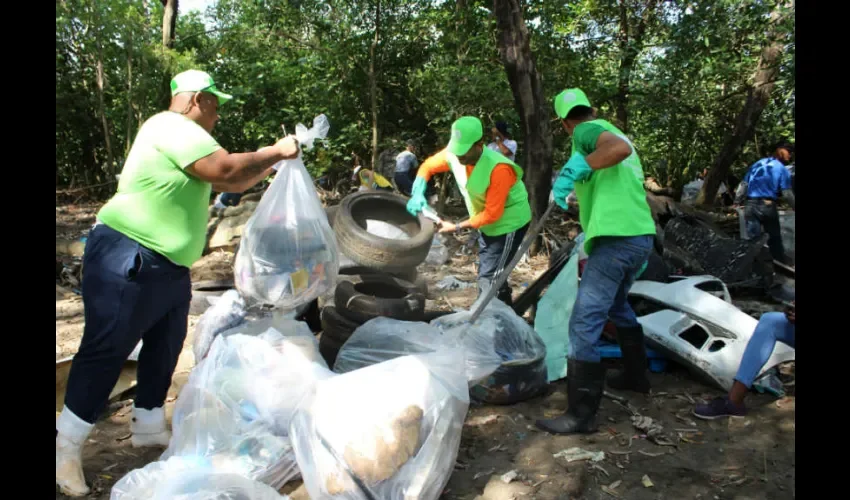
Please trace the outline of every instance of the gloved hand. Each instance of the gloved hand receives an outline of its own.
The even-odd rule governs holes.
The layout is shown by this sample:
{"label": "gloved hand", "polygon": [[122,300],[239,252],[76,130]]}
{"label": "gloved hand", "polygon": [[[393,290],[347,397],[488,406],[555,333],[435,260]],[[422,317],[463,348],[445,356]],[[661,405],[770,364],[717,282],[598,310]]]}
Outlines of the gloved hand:
{"label": "gloved hand", "polygon": [[407,204],[407,210],[411,215],[416,216],[427,206],[427,201],[425,197],[425,194],[427,186],[427,181],[422,177],[417,176],[413,184],[411,192],[411,197]]}
{"label": "gloved hand", "polygon": [[592,173],[592,170],[585,160],[584,156],[577,153],[574,153],[562,169],[553,186],[553,194],[555,202],[564,210],[568,210],[567,198],[574,189],[575,182],[589,179]]}

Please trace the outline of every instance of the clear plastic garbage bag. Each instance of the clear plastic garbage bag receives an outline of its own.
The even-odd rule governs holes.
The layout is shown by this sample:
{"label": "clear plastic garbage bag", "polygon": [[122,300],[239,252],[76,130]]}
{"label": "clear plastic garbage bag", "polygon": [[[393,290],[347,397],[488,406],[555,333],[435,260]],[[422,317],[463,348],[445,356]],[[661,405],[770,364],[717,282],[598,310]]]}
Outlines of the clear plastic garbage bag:
{"label": "clear plastic garbage bag", "polygon": [[195,328],[193,343],[193,352],[196,363],[205,357],[215,336],[244,322],[246,313],[244,301],[237,290],[231,289],[222,294],[201,316]]}
{"label": "clear plastic garbage bag", "polygon": [[211,468],[210,462],[180,457],[173,457],[169,459],[151,463],[142,468],[133,470],[127,474],[114,485],[110,494],[110,500],[284,500],[288,498],[267,485],[233,473],[219,472]]}
{"label": "clear plastic garbage bag", "polygon": [[462,311],[435,319],[430,323],[449,335],[459,337],[467,352],[483,348],[492,349],[501,361],[500,366],[484,380],[472,387],[471,392],[475,399],[494,404],[512,404],[538,395],[547,386],[547,371],[545,361],[546,347],[543,341],[531,326],[508,306],[496,298],[492,299],[474,324],[469,324],[469,319],[483,297],[480,297],[469,311]]}
{"label": "clear plastic garbage bag", "polygon": [[215,338],[206,358],[196,366],[178,397],[172,421],[172,438],[162,458],[179,457],[208,461],[216,471],[234,473],[263,482],[277,489],[299,475],[288,435],[288,426],[299,401],[319,379],[333,375],[318,352],[318,345],[306,324],[277,316],[246,323],[222,333]]}
{"label": "clear plastic garbage bag", "polygon": [[[338,247],[331,227],[300,154],[297,158],[280,162],[274,167],[279,171],[244,228],[234,265],[235,286],[250,305],[256,303],[291,310],[324,294],[334,286],[339,267]],[[300,123],[296,128],[296,135],[303,150],[311,150],[313,140],[327,136],[329,125],[325,115],[319,115],[314,120],[312,128],[308,130]]]}
{"label": "clear plastic garbage bag", "polygon": [[357,328],[340,349],[333,368],[336,373],[344,373],[406,355],[431,353],[445,348],[457,347],[463,349],[465,360],[465,376],[469,384],[473,385],[485,379],[500,366],[502,361],[493,348],[493,343],[488,339],[482,339],[480,334],[465,335],[447,334],[435,326],[420,322],[409,322],[383,317],[379,317],[370,320]]}
{"label": "clear plastic garbage bag", "polygon": [[549,382],[565,378],[567,374],[567,355],[569,343],[569,324],[577,295],[579,280],[579,265],[580,253],[574,250],[572,255],[561,271],[542,296],[538,304],[535,319],[535,329],[546,346],[546,356],[547,378]]}
{"label": "clear plastic garbage bag", "polygon": [[316,499],[437,500],[453,472],[460,441],[461,431],[469,406],[468,389],[463,369],[463,352],[457,349],[445,349],[431,354],[405,356],[319,381],[310,395],[302,401],[291,423],[290,434],[301,474],[310,497]]}

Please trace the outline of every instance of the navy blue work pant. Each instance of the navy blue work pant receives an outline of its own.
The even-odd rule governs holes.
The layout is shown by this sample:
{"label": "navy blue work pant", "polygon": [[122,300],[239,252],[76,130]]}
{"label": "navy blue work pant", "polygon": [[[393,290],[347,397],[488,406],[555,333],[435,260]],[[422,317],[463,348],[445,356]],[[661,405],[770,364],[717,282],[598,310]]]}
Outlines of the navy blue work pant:
{"label": "navy blue work pant", "polygon": [[174,263],[157,253],[103,224],[98,224],[90,231],[83,258],[82,291],[85,321],[84,332],[79,350],[73,359],[64,403],[75,415],[92,424],[104,409],[125,362],[139,341],[143,341],[138,361],[136,407],[146,409],[163,406],[187,331],[188,314],[191,300],[191,285],[189,269]]}
{"label": "navy blue work pant", "polygon": [[[497,236],[490,236],[480,233],[479,238],[479,255],[478,286],[479,294],[485,294],[492,282],[499,276],[514,257],[520,246],[530,225],[526,225],[512,232]],[[508,305],[512,305],[512,290],[507,279],[497,293],[496,297]]]}

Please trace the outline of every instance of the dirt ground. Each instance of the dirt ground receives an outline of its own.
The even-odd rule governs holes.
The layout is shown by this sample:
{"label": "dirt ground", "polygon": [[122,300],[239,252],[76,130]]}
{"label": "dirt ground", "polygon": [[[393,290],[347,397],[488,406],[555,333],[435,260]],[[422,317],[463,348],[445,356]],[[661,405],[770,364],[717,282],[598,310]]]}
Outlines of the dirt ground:
{"label": "dirt ground", "polygon": [[[565,382],[551,384],[548,394],[511,406],[499,406],[472,404],[465,424],[456,466],[441,498],[463,500],[502,500],[526,498],[539,500],[628,498],[633,499],[768,499],[795,498],[795,408],[794,385],[786,387],[788,396],[780,400],[753,392],[746,401],[751,412],[746,419],[708,422],[694,418],[690,413],[696,400],[721,395],[720,391],[697,382],[683,368],[669,362],[666,372],[649,374],[654,388],[650,396],[621,393],[639,413],[659,421],[674,447],[654,444],[633,427],[627,409],[608,397],[603,400],[598,419],[599,432],[583,436],[554,436],[535,430],[534,419],[555,416],[566,408]],[[115,401],[97,424],[84,450],[84,470],[93,493],[86,498],[108,500],[112,486],[127,473],[158,459],[162,449],[133,450],[128,437],[132,392]],[[452,260],[443,267],[423,265],[419,271],[429,281],[429,309],[467,308],[476,296],[475,288],[443,292],[436,290],[437,281],[449,274],[464,282],[475,283],[474,256],[459,254],[459,243],[451,240]],[[57,287],[57,360],[77,351],[83,327],[81,298],[72,291]],[[57,238],[78,238],[86,234],[93,221],[96,205],[57,208]],[[190,348],[198,316],[190,316],[188,335],[165,407],[170,419],[175,399],[195,362]],[[515,296],[547,267],[548,257],[542,254],[521,264],[510,277]],[[605,454],[600,462],[583,461],[567,462],[552,455],[573,447]],[[778,307],[750,301],[738,305],[753,315]],[[282,489],[296,499],[308,498],[296,481]],[[502,481],[499,476],[514,470],[518,475],[509,484]],[[228,256],[214,256],[212,267],[220,268]],[[66,498],[57,492],[56,499]]]}

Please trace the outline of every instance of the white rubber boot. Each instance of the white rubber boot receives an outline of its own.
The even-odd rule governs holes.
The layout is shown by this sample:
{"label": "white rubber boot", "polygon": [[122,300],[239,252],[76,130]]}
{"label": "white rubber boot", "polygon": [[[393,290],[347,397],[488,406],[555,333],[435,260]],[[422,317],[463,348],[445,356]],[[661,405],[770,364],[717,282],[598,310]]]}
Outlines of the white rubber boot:
{"label": "white rubber boot", "polygon": [[134,405],[133,412],[133,417],[131,423],[131,430],[132,436],[131,440],[133,447],[143,447],[158,446],[167,447],[172,433],[167,429],[164,408],[160,407],[149,410],[138,408]]}
{"label": "white rubber boot", "polygon": [[82,447],[94,427],[77,416],[65,406],[56,422],[56,484],[60,487],[60,491],[67,496],[78,497],[86,495],[91,491],[86,484],[82,468]]}

